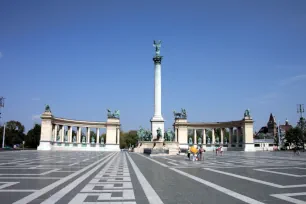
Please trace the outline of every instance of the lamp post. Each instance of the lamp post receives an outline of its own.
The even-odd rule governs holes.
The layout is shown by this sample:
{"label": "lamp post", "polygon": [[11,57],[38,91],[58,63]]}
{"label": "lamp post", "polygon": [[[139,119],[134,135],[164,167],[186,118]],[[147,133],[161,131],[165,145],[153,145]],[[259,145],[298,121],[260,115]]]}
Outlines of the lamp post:
{"label": "lamp post", "polygon": [[279,119],[278,122],[278,148],[280,151],[281,146],[280,148],[281,143],[280,138],[280,130]]}

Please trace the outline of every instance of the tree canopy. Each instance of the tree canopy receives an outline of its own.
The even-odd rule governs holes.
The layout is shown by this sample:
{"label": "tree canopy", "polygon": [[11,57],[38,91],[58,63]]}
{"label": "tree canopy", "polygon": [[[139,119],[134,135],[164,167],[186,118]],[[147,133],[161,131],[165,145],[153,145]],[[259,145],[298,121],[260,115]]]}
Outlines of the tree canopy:
{"label": "tree canopy", "polygon": [[[25,138],[24,130],[25,130],[24,126],[18,121],[15,121],[13,120],[6,123],[5,134],[5,145],[8,146],[12,147],[16,144],[22,144]],[[0,131],[0,144],[2,144],[2,138],[4,127],[5,126],[1,126]]]}
{"label": "tree canopy", "polygon": [[40,141],[41,129],[41,125],[39,124],[35,124],[33,128],[30,130],[28,132],[25,138],[25,147],[33,148],[37,148],[39,145]]}

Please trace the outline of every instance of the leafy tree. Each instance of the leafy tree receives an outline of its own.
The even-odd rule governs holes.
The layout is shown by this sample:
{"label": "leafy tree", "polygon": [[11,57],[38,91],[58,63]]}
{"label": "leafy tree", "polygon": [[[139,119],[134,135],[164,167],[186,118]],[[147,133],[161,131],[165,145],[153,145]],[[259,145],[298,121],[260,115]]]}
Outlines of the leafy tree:
{"label": "leafy tree", "polygon": [[74,130],[72,130],[72,137],[75,136],[77,136],[77,132]]}
{"label": "leafy tree", "polygon": [[[15,121],[13,120],[6,123],[5,138],[5,143],[7,146],[11,146],[11,147],[16,144],[22,144],[25,138],[24,129],[25,129],[23,125],[18,121]],[[0,144],[2,144],[2,138],[4,126],[1,126],[0,131],[0,136],[1,134],[0,140]]]}
{"label": "leafy tree", "polygon": [[38,147],[40,142],[41,126],[40,124],[35,124],[33,128],[32,129],[28,131],[27,135],[25,137],[25,146],[28,147],[32,148],[36,148]]}
{"label": "leafy tree", "polygon": [[299,127],[296,127],[292,128],[286,132],[285,137],[286,142],[289,146],[290,147],[291,145],[298,146],[303,146],[304,148],[304,136],[302,131]]}

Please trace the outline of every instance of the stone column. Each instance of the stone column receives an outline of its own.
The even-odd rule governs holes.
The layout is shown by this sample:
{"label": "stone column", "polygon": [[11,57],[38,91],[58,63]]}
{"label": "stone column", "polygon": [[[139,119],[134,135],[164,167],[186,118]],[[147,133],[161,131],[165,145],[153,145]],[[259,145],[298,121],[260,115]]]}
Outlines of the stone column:
{"label": "stone column", "polygon": [[233,144],[232,143],[233,129],[231,126],[229,129],[229,145]]}
{"label": "stone column", "polygon": [[120,129],[118,127],[116,131],[118,132],[116,133],[117,139],[117,144],[120,144]]}
{"label": "stone column", "polygon": [[215,144],[215,131],[213,127],[212,132],[212,143],[210,144]]}
{"label": "stone column", "polygon": [[237,129],[236,134],[236,144],[239,144],[239,140],[240,128],[238,126],[237,128],[236,131]]}
{"label": "stone column", "polygon": [[90,127],[87,127],[87,141],[85,142],[90,143]]}
{"label": "stone column", "polygon": [[56,123],[54,128],[55,132],[54,142],[57,142],[57,135],[58,125]]}
{"label": "stone column", "polygon": [[203,142],[201,143],[206,144],[206,131],[204,127],[203,132]]}
{"label": "stone column", "polygon": [[224,128],[220,128],[221,141],[220,144],[223,145],[224,141],[223,134],[224,136]]}
{"label": "stone column", "polygon": [[64,135],[65,127],[63,124],[61,127],[61,142],[64,142]]}
{"label": "stone column", "polygon": [[81,141],[81,130],[82,128],[81,127],[77,127],[77,143],[80,143]]}
{"label": "stone column", "polygon": [[99,144],[99,137],[100,133],[99,132],[99,128],[97,128],[96,131],[97,136],[96,137],[96,143]]}
{"label": "stone column", "polygon": [[157,137],[157,131],[159,127],[160,128],[163,135],[164,133],[164,120],[162,116],[161,109],[161,66],[162,56],[157,55],[153,57],[155,74],[154,85],[154,114],[151,120],[151,127],[152,135],[152,139],[156,139]]}
{"label": "stone column", "polygon": [[72,141],[72,126],[69,126],[68,129],[68,142],[71,143]]}
{"label": "stone column", "polygon": [[197,137],[196,133],[196,129],[194,129],[194,144],[195,146],[197,144],[196,135]]}

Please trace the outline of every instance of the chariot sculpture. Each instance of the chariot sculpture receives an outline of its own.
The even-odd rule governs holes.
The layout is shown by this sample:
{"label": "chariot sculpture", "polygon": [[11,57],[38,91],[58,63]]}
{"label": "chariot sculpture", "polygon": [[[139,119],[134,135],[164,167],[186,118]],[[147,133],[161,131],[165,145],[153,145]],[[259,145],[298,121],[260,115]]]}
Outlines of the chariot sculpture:
{"label": "chariot sculpture", "polygon": [[120,111],[119,110],[115,110],[113,114],[111,111],[112,110],[107,109],[107,113],[108,111],[107,116],[109,118],[113,118],[120,119]]}
{"label": "chariot sculpture", "polygon": [[187,114],[186,110],[182,108],[181,111],[182,112],[177,112],[173,111],[173,112],[175,119],[187,119]]}

